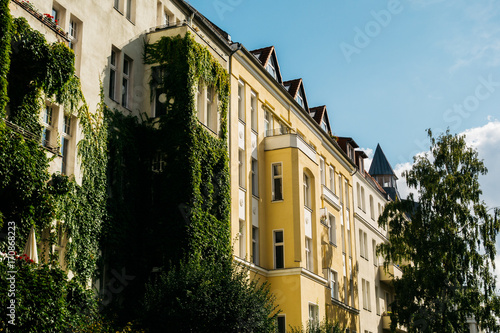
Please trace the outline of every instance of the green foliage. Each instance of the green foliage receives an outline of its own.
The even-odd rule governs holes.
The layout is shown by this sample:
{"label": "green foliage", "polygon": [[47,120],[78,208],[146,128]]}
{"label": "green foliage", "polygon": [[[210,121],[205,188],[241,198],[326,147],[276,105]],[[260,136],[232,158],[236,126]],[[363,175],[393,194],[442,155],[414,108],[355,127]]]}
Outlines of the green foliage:
{"label": "green foliage", "polygon": [[418,204],[411,193],[407,201],[389,203],[378,221],[380,225],[388,225],[391,231],[388,243],[381,245],[379,252],[386,256],[386,266],[393,262],[402,264],[403,277],[394,281],[396,299],[392,305],[392,326],[394,330],[397,323],[405,325],[412,332],[468,332],[466,321],[467,316],[474,315],[482,328],[499,331],[494,316],[499,314],[498,299],[495,293],[495,280],[492,269],[496,252],[495,239],[500,227],[497,210],[493,218],[481,198],[479,176],[486,174],[487,170],[475,150],[467,146],[463,136],[453,136],[448,132],[435,139],[429,130],[431,145],[430,156],[417,157],[411,170],[405,174],[408,187],[418,190]]}
{"label": "green foliage", "polygon": [[303,327],[290,327],[288,331],[291,333],[344,333],[344,329],[341,328],[339,323],[335,323],[331,322],[327,318],[320,323],[308,322],[305,331]]}
{"label": "green foliage", "polygon": [[8,80],[9,84],[10,114],[9,119],[13,122],[36,135],[39,135],[41,128],[37,117],[32,117],[39,113],[42,107],[42,92],[49,98],[54,98],[59,103],[65,102],[71,95],[67,93],[68,87],[68,82],[72,82],[74,74],[74,52],[61,42],[49,45],[41,33],[32,29],[24,18],[17,18],[13,20],[11,65]]}
{"label": "green foliage", "polygon": [[144,307],[145,315],[143,321],[151,332],[163,332],[166,327],[175,332],[274,332],[278,311],[274,303],[275,297],[271,294],[268,283],[260,284],[255,280],[249,280],[249,270],[230,263],[223,266],[215,266],[212,262],[198,259],[180,263],[178,267],[162,273],[149,285],[146,294]]}
{"label": "green foliage", "polygon": [[[11,299],[15,299],[15,316],[14,320],[16,332],[62,332],[72,328],[76,329],[87,322],[95,320],[97,313],[97,304],[91,292],[72,281],[68,281],[66,274],[59,268],[46,265],[39,265],[32,263],[25,257],[21,256],[15,259],[16,274],[8,273],[7,258],[0,262],[0,276],[5,277],[0,280],[0,305],[4,310],[10,305]],[[12,319],[4,314],[0,319],[0,325],[1,329],[12,328],[7,322]],[[5,279],[10,276],[15,276],[15,297],[9,296],[10,290],[10,280]]]}
{"label": "green foliage", "polygon": [[10,66],[11,38],[12,22],[9,9],[9,0],[0,0],[0,118],[5,117],[5,107],[8,101],[8,97],[7,90],[8,82],[7,78]]}

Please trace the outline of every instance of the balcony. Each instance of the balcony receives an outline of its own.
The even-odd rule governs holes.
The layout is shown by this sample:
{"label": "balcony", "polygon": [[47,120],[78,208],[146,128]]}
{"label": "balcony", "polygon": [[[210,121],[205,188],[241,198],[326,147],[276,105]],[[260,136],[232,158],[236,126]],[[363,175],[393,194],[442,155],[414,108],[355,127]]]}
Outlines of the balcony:
{"label": "balcony", "polygon": [[328,188],[324,185],[322,185],[322,195],[323,199],[327,200],[328,202],[339,210],[340,210],[340,205],[339,198]]}
{"label": "balcony", "polygon": [[[382,317],[382,327],[384,331],[391,331],[391,320],[390,315],[384,313]],[[404,326],[398,325],[396,328],[396,332],[399,333],[405,333],[407,332]]]}
{"label": "balcony", "polygon": [[266,132],[265,147],[265,151],[289,148],[297,148],[301,151],[307,156],[314,162],[316,163],[316,153],[315,149],[305,142],[301,136],[296,133],[294,129],[284,128],[286,129],[278,128]]}
{"label": "balcony", "polygon": [[396,278],[400,278],[402,277],[402,273],[401,269],[397,266],[393,264],[390,264],[386,271],[383,264],[379,266],[380,277],[380,281],[384,283],[389,284]]}

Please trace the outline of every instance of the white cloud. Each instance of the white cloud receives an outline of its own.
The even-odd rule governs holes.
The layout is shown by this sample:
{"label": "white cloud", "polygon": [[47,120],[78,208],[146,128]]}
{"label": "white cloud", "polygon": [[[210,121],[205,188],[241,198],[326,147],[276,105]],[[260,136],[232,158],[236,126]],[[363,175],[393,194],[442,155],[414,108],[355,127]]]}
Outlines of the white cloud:
{"label": "white cloud", "polygon": [[374,153],[373,149],[369,148],[360,148],[358,149],[365,152],[365,154],[369,157],[364,160],[364,167],[367,172],[368,172],[372,162]]}

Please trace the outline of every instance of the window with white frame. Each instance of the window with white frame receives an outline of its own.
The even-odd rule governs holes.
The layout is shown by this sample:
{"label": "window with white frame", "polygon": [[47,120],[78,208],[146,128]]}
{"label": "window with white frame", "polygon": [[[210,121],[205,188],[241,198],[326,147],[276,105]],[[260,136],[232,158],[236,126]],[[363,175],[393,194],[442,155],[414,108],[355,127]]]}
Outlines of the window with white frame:
{"label": "window with white frame", "polygon": [[349,209],[349,184],[347,179],[346,178],[344,186],[345,192],[345,200],[344,198],[345,204],[347,209]]}
{"label": "window with white frame", "polygon": [[334,167],[330,166],[329,168],[330,180],[330,189],[334,194],[335,192],[335,171]]}
{"label": "window with white frame", "polygon": [[252,195],[258,197],[258,163],[256,159],[252,158],[251,163],[251,181],[252,191]]}
{"label": "window with white frame", "polygon": [[63,118],[62,128],[61,146],[60,151],[62,156],[61,171],[62,174],[68,174],[68,169],[69,155],[71,135],[71,115],[64,115]]}
{"label": "window with white frame", "polygon": [[375,286],[375,290],[376,312],[377,315],[380,315],[380,303],[379,290],[378,286]]}
{"label": "window with white frame", "polygon": [[118,54],[117,56],[117,51],[113,50],[111,50],[110,61],[110,68],[109,87],[108,94],[110,99],[115,100],[116,100],[116,90],[117,64],[117,60]]}
{"label": "window with white frame", "polygon": [[348,226],[347,231],[347,249],[349,257],[352,257],[352,253],[351,238],[351,232]]}
{"label": "window with white frame", "polygon": [[321,127],[326,133],[330,132],[328,130],[328,128],[325,118],[327,117],[324,117],[321,123]]}
{"label": "window with white frame", "polygon": [[238,157],[239,169],[238,167],[239,179],[239,186],[242,188],[246,188],[246,184],[245,165],[245,151],[241,149],[239,149]]}
{"label": "window with white frame", "polygon": [[282,182],[283,178],[282,169],[282,163],[275,163],[273,164],[272,165],[272,200],[274,201],[278,201],[283,200],[283,190],[282,186],[283,186]]}
{"label": "window with white frame", "polygon": [[284,268],[284,235],[282,230],[275,230],[273,232],[274,254],[274,267],[275,269],[279,269]]}
{"label": "window with white frame", "polygon": [[246,225],[245,221],[241,220],[239,222],[239,236],[240,254],[240,258],[245,258],[246,256]]}
{"label": "window with white frame", "polygon": [[373,262],[376,267],[378,264],[378,262],[377,258],[378,260],[376,253],[376,242],[373,238],[372,241],[372,250]]}
{"label": "window with white frame", "polygon": [[251,104],[250,102],[251,110],[251,129],[255,132],[257,133],[258,128],[257,127],[258,118],[257,115],[257,94],[253,91],[251,91]]}
{"label": "window with white frame", "polygon": [[122,106],[128,109],[129,105],[129,101],[130,97],[129,91],[130,87],[130,77],[132,65],[132,61],[129,57],[125,56],[124,57],[122,75]]}
{"label": "window with white frame", "polygon": [[310,208],[311,208],[311,191],[310,180],[308,175],[304,173],[303,176],[303,188],[304,202],[304,206]]}
{"label": "window with white frame", "polygon": [[356,184],[357,194],[357,204],[358,208],[362,209],[361,208],[361,187],[359,183]]}
{"label": "window with white frame", "polygon": [[342,252],[345,253],[346,244],[345,243],[345,227],[342,223],[341,228],[341,238],[342,248]]}
{"label": "window with white frame", "polygon": [[238,86],[238,117],[241,121],[245,122],[245,83],[241,81],[239,81]]}
{"label": "window with white frame", "polygon": [[381,208],[381,204],[379,202],[378,205],[378,216],[379,218],[382,212]]}
{"label": "window with white frame", "polygon": [[336,245],[337,241],[336,234],[336,220],[335,216],[331,215],[329,215],[329,233],[330,243]]}
{"label": "window with white frame", "polygon": [[338,181],[339,191],[338,190],[340,204],[343,204],[343,199],[342,182],[342,177],[340,173],[339,173],[338,177]]}
{"label": "window with white frame", "polygon": [[370,284],[367,280],[363,279],[362,280],[362,285],[363,305],[363,309],[370,311],[371,311],[370,289]]}
{"label": "window with white frame", "polygon": [[78,41],[77,36],[77,32],[78,30],[76,21],[73,19],[71,19],[69,25],[68,36],[70,40],[69,45],[69,47],[73,50],[75,50],[75,45]]}
{"label": "window with white frame", "polygon": [[320,157],[320,175],[321,185],[326,185],[326,178],[325,161],[323,157]]}
{"label": "window with white frame", "polygon": [[53,108],[50,106],[45,106],[45,109],[43,110],[42,119],[43,130],[42,131],[42,145],[45,147],[50,147],[51,145],[53,130]]}
{"label": "window with white frame", "polygon": [[252,226],[252,262],[257,265],[259,265],[259,228],[254,226]]}
{"label": "window with white frame", "polygon": [[331,298],[337,300],[339,299],[339,295],[338,278],[338,274],[336,271],[332,270],[330,270],[330,280]]}
{"label": "window with white frame", "polygon": [[368,260],[368,252],[367,233],[360,229],[359,232],[360,253],[360,256]]}
{"label": "window with white frame", "polygon": [[312,239],[308,237],[305,237],[305,242],[306,262],[306,269],[310,271],[313,271],[314,269],[313,254],[312,247]]}
{"label": "window with white frame", "polygon": [[274,79],[277,79],[277,75],[273,58],[272,56],[268,61],[266,68],[267,71],[271,74]]}
{"label": "window with white frame", "polygon": [[309,303],[309,320],[310,326],[315,327],[319,324],[319,306],[316,304]]}
{"label": "window with white frame", "polygon": [[374,211],[374,207],[373,196],[371,195],[369,196],[370,212],[370,216],[373,221],[375,218]]}
{"label": "window with white frame", "polygon": [[264,135],[267,136],[273,136],[273,117],[272,113],[266,110],[264,112],[264,131],[265,129]]}
{"label": "window with white frame", "polygon": [[364,211],[362,212],[366,212],[365,197],[365,190],[363,186],[361,186],[361,195],[360,193],[361,199],[361,209]]}
{"label": "window with white frame", "polygon": [[298,93],[296,99],[297,103],[302,107],[304,107],[304,102],[302,97],[300,93]]}

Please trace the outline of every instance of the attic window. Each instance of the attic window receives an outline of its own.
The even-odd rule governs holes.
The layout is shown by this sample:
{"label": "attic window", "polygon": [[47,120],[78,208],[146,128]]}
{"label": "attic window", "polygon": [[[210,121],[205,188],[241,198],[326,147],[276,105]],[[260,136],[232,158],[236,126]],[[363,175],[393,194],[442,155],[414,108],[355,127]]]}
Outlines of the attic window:
{"label": "attic window", "polygon": [[304,104],[302,96],[299,94],[298,94],[296,98],[296,101],[301,105],[299,106],[304,107]]}
{"label": "attic window", "polygon": [[273,58],[270,58],[267,64],[266,69],[273,77],[275,79],[277,79],[275,66],[274,63]]}
{"label": "attic window", "polygon": [[326,121],[323,119],[321,123],[321,128],[326,132],[328,132],[328,127]]}

